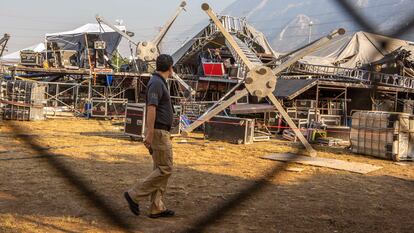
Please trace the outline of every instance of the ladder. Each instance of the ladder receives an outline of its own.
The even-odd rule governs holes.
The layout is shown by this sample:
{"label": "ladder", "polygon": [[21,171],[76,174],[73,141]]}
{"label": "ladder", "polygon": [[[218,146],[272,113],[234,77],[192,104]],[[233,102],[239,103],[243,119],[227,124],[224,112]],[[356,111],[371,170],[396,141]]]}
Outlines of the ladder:
{"label": "ladder", "polygon": [[[184,56],[190,58],[194,55],[198,53],[200,49],[201,49],[213,40],[217,36],[221,34],[221,33],[217,25],[212,22],[202,30],[196,37],[192,39],[193,41],[192,46],[189,48]],[[229,16],[220,16],[220,21],[225,29],[230,33],[236,38],[236,34],[244,35],[245,32],[248,31],[247,27],[247,23],[245,18],[241,18]],[[254,53],[238,38],[238,44],[242,45],[246,47],[246,51],[250,51],[255,58],[260,61]],[[245,35],[245,39],[251,42],[258,42],[253,38]],[[236,52],[232,51],[232,55],[234,56]]]}
{"label": "ladder", "polygon": [[[246,56],[251,63],[255,66],[259,66],[263,65],[263,64],[256,54],[252,50],[252,49],[247,46],[244,42],[235,35],[232,35],[233,38],[242,51]],[[232,55],[235,59],[237,64],[242,64],[241,71],[243,75],[248,71],[247,67],[233,47],[231,46],[227,40],[226,39],[226,44],[230,51]]]}

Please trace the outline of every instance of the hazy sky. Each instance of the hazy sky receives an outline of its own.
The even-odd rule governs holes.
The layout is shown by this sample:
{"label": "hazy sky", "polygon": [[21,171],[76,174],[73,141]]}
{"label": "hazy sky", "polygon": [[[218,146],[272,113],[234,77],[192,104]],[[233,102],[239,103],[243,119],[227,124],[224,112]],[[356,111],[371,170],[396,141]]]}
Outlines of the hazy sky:
{"label": "hazy sky", "polygon": [[[72,0],[68,1],[60,0],[13,0],[5,1],[1,0],[0,27],[0,34],[8,33],[12,35],[8,45],[8,50],[7,54],[43,41],[45,33],[59,32],[64,31],[71,30],[87,23],[95,23],[95,15],[100,14],[109,21],[113,22],[117,19],[122,19],[128,30],[135,32],[135,37],[137,41],[144,39],[151,39],[157,32],[158,28],[164,24],[180,4],[181,0]],[[192,28],[195,24],[208,18],[201,9],[201,5],[205,0],[187,0],[187,11],[180,15],[176,23],[171,30],[170,38],[175,37],[179,35],[178,39],[167,39],[165,46],[176,46],[184,41],[188,36],[184,32]],[[208,2],[217,13],[236,0],[208,0]]]}

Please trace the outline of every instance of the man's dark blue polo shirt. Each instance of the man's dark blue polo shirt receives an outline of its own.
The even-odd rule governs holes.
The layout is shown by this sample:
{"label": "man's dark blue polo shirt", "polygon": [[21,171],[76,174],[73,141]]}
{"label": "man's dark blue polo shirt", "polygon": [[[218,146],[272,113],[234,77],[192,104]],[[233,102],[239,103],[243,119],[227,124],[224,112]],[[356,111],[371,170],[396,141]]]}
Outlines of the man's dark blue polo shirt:
{"label": "man's dark blue polo shirt", "polygon": [[158,74],[154,73],[148,83],[147,87],[147,91],[146,104],[156,106],[156,110],[155,129],[163,129],[169,131],[173,122],[173,109],[172,107],[170,93],[168,89],[166,80]]}

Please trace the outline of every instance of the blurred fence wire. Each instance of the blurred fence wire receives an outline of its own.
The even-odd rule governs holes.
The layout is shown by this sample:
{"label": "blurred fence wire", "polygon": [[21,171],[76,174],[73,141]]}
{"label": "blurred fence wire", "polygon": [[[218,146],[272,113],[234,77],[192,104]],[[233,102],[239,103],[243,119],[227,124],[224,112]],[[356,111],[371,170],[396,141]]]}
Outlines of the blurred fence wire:
{"label": "blurred fence wire", "polygon": [[[28,146],[40,156],[47,159],[48,164],[70,184],[83,194],[86,200],[101,212],[104,217],[113,225],[127,232],[131,232],[138,229],[133,224],[123,219],[121,214],[111,201],[107,200],[100,194],[94,191],[82,177],[63,161],[59,155],[52,153],[44,148],[31,137],[21,136],[28,133],[15,124],[8,122],[8,126],[13,129],[14,135]],[[227,214],[234,210],[244,202],[259,193],[267,184],[271,180],[282,174],[290,162],[286,163],[277,163],[273,168],[268,171],[260,178],[224,201],[216,205],[217,207],[203,212],[204,214],[196,219],[186,228],[181,230],[183,233],[192,232],[202,232],[222,218]],[[350,1],[344,0],[332,0],[350,16],[360,27],[366,31],[374,33],[378,33],[377,28],[374,23],[371,22],[352,5]],[[414,27],[414,15],[402,22],[390,32],[385,33],[386,36],[394,37],[398,37],[405,34]],[[383,48],[387,46],[388,41],[385,39],[382,44]],[[170,229],[165,229],[166,233]]]}

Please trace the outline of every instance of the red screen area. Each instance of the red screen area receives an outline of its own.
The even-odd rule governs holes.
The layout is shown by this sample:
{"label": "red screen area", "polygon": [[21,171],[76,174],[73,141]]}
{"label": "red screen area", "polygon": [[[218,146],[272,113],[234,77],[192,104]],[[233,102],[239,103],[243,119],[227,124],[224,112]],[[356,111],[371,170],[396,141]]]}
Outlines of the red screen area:
{"label": "red screen area", "polygon": [[205,77],[206,76],[223,76],[224,74],[224,67],[223,63],[203,63],[203,68]]}

